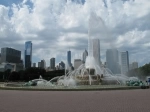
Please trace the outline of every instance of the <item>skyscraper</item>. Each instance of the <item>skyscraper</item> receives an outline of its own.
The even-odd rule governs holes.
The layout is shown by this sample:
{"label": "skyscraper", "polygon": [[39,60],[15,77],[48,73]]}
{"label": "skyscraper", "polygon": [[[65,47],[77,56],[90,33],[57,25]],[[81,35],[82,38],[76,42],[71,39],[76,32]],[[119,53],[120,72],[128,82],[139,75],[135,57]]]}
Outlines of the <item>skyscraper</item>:
{"label": "skyscraper", "polygon": [[82,56],[83,60],[82,60],[84,64],[88,55],[88,53],[86,49],[84,50],[86,51],[84,51]]}
{"label": "skyscraper", "polygon": [[25,41],[25,59],[24,64],[25,62],[25,68],[27,68],[31,67],[32,61],[32,42],[31,41],[27,41],[26,43]]}
{"label": "skyscraper", "polygon": [[121,72],[122,74],[126,74],[129,70],[129,60],[128,51],[124,51],[126,52],[120,52],[120,56],[121,68]]}
{"label": "skyscraper", "polygon": [[36,67],[36,63],[33,63],[33,67]]}
{"label": "skyscraper", "polygon": [[55,58],[51,58],[50,61],[50,68],[54,70],[55,68]]}
{"label": "skyscraper", "polygon": [[41,62],[38,62],[38,68],[41,68]]}
{"label": "skyscraper", "polygon": [[129,68],[130,70],[138,68],[138,62],[131,62],[133,63],[129,64]]}
{"label": "skyscraper", "polygon": [[67,51],[67,61],[68,67],[69,67],[73,66],[71,64],[71,51]]}
{"label": "skyscraper", "polygon": [[41,61],[41,68],[45,69],[46,67],[46,63],[44,59],[42,60]]}
{"label": "skyscraper", "polygon": [[132,69],[138,68],[138,62],[133,62],[132,65]]}
{"label": "skyscraper", "polygon": [[81,59],[74,59],[74,69],[77,69],[82,63]]}
{"label": "skyscraper", "polygon": [[94,57],[96,62],[97,62],[98,65],[100,65],[100,43],[99,39],[92,39],[93,44],[92,42],[93,48],[93,57]]}
{"label": "skyscraper", "polygon": [[65,64],[62,60],[59,64],[59,69],[65,69]]}
{"label": "skyscraper", "polygon": [[117,49],[107,49],[106,54],[106,61],[107,65],[106,63],[107,68],[111,70],[112,72],[112,73],[116,74],[120,74],[119,60],[118,51]]}
{"label": "skyscraper", "polygon": [[15,63],[18,64],[22,62],[21,59],[21,51],[13,49],[14,48],[10,48],[6,47],[7,48],[1,48],[1,62]]}

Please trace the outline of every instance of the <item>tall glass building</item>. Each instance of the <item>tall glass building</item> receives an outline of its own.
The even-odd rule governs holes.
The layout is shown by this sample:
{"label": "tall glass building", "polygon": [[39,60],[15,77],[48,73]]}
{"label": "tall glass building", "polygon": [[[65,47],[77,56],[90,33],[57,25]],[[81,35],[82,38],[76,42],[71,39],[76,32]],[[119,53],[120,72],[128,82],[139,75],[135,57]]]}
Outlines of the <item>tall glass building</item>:
{"label": "tall glass building", "polygon": [[71,66],[71,51],[67,51],[67,63],[70,68]]}
{"label": "tall glass building", "polygon": [[27,68],[31,67],[32,61],[32,42],[31,41],[27,41],[26,43],[25,41],[25,50],[24,61],[25,59],[24,64],[25,68]]}

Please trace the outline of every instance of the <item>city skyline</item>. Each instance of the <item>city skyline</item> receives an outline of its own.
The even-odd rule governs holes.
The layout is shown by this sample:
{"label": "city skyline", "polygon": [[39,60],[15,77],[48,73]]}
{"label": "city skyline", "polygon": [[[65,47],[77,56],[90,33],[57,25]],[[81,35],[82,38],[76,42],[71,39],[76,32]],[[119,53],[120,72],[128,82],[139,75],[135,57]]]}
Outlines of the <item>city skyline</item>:
{"label": "city skyline", "polygon": [[[78,59],[82,60],[82,63],[84,63],[84,61],[88,55],[88,51],[85,49],[81,55],[81,56],[76,57],[78,58],[74,58],[72,59],[71,52],[71,50],[67,51],[66,61],[65,64],[69,63],[68,62],[72,65],[74,64],[74,60],[78,60]],[[32,60],[32,43],[31,41],[27,41],[26,43],[25,41],[25,48],[26,54],[30,55],[31,53],[30,59],[31,57],[31,62]],[[106,62],[105,60],[102,64],[106,64],[104,63],[107,62],[107,51],[113,50],[117,50],[118,54],[117,52],[118,55],[115,55],[117,56],[113,58],[116,58],[118,59],[118,61],[116,61],[116,62],[121,64],[121,59],[119,62],[119,55],[120,57],[122,52],[123,53],[125,52],[123,51],[118,51],[118,49],[107,49],[106,54]],[[51,65],[51,63],[46,65],[46,63],[44,59],[43,60],[39,60],[41,61],[40,64],[43,63],[42,66],[43,68],[48,67],[52,66]],[[0,55],[3,55],[3,49],[8,49],[12,50],[11,49],[15,51],[19,51],[15,49],[7,47],[6,47],[4,48],[2,48],[1,51]],[[99,55],[98,54],[100,55],[100,52],[98,53],[97,51],[96,54],[95,54],[94,50],[94,46],[93,49],[93,58],[94,56],[95,55]],[[18,52],[20,52],[20,56],[19,59],[20,59],[19,63],[23,62],[21,61],[25,62],[25,60],[21,60],[21,51]],[[33,64],[36,65],[36,64],[39,65],[39,62],[34,62],[30,64],[32,65],[30,66],[33,66]],[[129,63],[129,60],[128,63],[128,70],[129,68],[129,64],[136,63],[134,62],[139,63],[135,61]],[[99,46],[100,49],[100,44],[98,41],[98,46],[97,46],[96,42],[95,45],[98,47]],[[61,63],[59,62],[58,64],[55,62],[56,65],[58,65]],[[50,61],[52,59],[56,59],[53,57],[51,59],[50,57]],[[10,63],[7,61],[3,61],[1,62],[6,62]],[[71,59],[72,61],[73,60],[73,63],[71,63]],[[95,40],[99,40],[97,39],[92,39]],[[127,53],[128,55],[128,51],[126,51]],[[108,56],[111,57],[111,55]],[[2,56],[0,57],[1,59],[2,57]],[[129,54],[128,57],[129,59]],[[61,62],[63,62],[62,60]],[[94,41],[93,42],[94,44]]]}
{"label": "city skyline", "polygon": [[[106,60],[104,63],[100,63],[104,65],[105,65],[105,62],[107,63],[106,65],[107,69],[108,67],[112,72],[117,73],[114,67],[118,66],[117,70],[118,69],[120,73],[125,74],[129,69],[138,68],[138,62],[129,62],[129,56],[128,51],[119,51],[116,49],[107,49],[106,54]],[[50,64],[49,66],[48,63],[46,67],[46,63],[44,59],[39,62],[33,63],[30,62],[32,67],[36,67],[36,64],[38,65],[37,67],[43,68],[46,69],[48,67],[52,68],[50,69],[55,69],[56,66],[60,67],[60,63],[64,62],[62,60],[58,65],[55,61],[55,58],[54,57],[50,59]],[[78,60],[84,64],[84,61],[88,55],[88,53],[86,49],[85,50],[80,58],[75,58],[73,63],[71,63],[71,50],[67,51],[67,57],[66,57],[68,61],[67,63],[63,63],[65,64],[70,63],[70,67],[74,67],[77,68],[77,66],[79,67],[80,63],[79,65],[74,62],[77,62]],[[93,52],[93,57],[96,56],[98,56],[100,61],[100,43],[98,39],[92,39],[93,45],[92,44]],[[26,54],[31,54],[30,58],[32,58],[32,43],[31,41],[27,41],[26,43],[25,41],[25,48]],[[3,57],[3,53],[4,53],[7,51],[3,49],[8,49],[7,53],[11,53],[11,55],[17,51],[18,51],[18,50],[6,47],[1,49],[1,54]],[[19,60],[20,64],[22,61],[20,60],[21,58],[21,51],[18,52],[20,52]],[[3,61],[1,62],[8,63],[12,63],[8,61]],[[98,62],[97,57],[95,58],[96,62]],[[3,58],[0,56],[1,59],[0,60]],[[10,57],[9,55],[9,59],[11,59]],[[118,51],[117,52],[117,53],[114,52]],[[112,67],[109,66],[113,65],[112,66]],[[27,61],[29,61],[28,59]],[[52,61],[53,59],[54,61]],[[129,65],[130,63],[130,67]],[[72,66],[73,64],[74,66]],[[76,66],[74,65],[78,65]],[[12,58],[13,60],[13,57]]]}
{"label": "city skyline", "polygon": [[[24,52],[24,43],[29,40],[34,43],[33,49],[33,58],[32,63],[37,62],[42,59],[45,59],[46,63],[48,63],[50,57],[54,57],[57,59],[56,62],[57,64],[62,61],[66,62],[66,51],[70,48],[72,52],[72,59],[78,59],[79,55],[83,52],[83,50],[88,48],[88,22],[91,12],[94,12],[96,16],[93,16],[92,20],[94,20],[98,27],[100,33],[97,33],[97,30],[93,31],[95,34],[94,36],[99,37],[101,44],[101,61],[105,63],[105,53],[107,49],[112,48],[116,48],[120,51],[128,51],[130,56],[130,62],[138,61],[140,66],[150,62],[148,53],[150,45],[148,40],[150,35],[149,30],[150,30],[149,17],[150,17],[149,12],[150,0],[139,0],[137,1],[133,0],[127,1],[123,0],[111,2],[111,0],[94,0],[96,1],[85,0],[82,2],[78,2],[75,0],[60,0],[56,1],[44,0],[44,2],[40,0],[36,0],[32,1],[28,0],[8,0],[10,1],[1,0],[0,3],[0,24],[1,22],[0,31],[0,48],[5,47],[11,47],[17,49],[22,52]],[[22,53],[22,59],[24,57]]]}
{"label": "city skyline", "polygon": [[[119,51],[116,49],[107,49],[106,54],[106,64],[104,63],[100,66],[104,66],[103,65],[109,69],[110,69],[112,73],[119,74],[125,74],[130,70],[136,68],[138,68],[138,62],[130,62],[129,64],[129,56],[128,51]],[[22,61],[20,60],[21,55],[21,51],[18,51],[18,50],[6,47],[1,49],[1,53],[2,57],[0,57],[2,60],[0,61],[6,63],[13,63],[15,64],[19,62],[21,64]],[[62,60],[59,64],[60,65],[56,64],[55,59],[53,56],[50,60],[50,65],[47,65],[46,67],[46,63],[44,59],[37,63],[38,65],[37,67],[45,69],[50,68],[51,70],[62,69],[62,68],[64,69],[65,62],[64,64]],[[76,69],[82,64],[83,64],[85,59],[88,54],[88,53],[85,48],[85,52],[84,50],[82,59],[80,58],[76,59],[75,58],[73,63],[71,63],[71,50],[67,51],[67,55],[66,57],[68,61],[69,64],[70,62],[70,68],[74,67],[72,68]],[[95,56],[99,56],[100,54],[99,50],[100,46],[99,40],[97,39],[93,39],[92,41],[95,46],[91,47],[93,48],[93,57]],[[31,59],[32,55],[32,43],[31,41],[27,41],[25,44],[25,52]],[[32,63],[32,67],[36,67],[36,63]],[[7,60],[11,60],[16,62],[11,62]],[[31,63],[31,61],[30,60],[26,60],[30,62],[27,63]],[[96,62],[98,62],[98,61],[95,57]],[[22,68],[17,68],[17,70],[21,69]],[[6,60],[3,59],[6,56]],[[98,48],[98,49],[96,48],[97,46]],[[9,58],[7,58],[8,57],[9,55]],[[100,56],[99,59],[100,61]],[[29,67],[24,67],[27,68]],[[129,65],[130,63],[130,67]],[[95,52],[96,51],[98,52]]]}

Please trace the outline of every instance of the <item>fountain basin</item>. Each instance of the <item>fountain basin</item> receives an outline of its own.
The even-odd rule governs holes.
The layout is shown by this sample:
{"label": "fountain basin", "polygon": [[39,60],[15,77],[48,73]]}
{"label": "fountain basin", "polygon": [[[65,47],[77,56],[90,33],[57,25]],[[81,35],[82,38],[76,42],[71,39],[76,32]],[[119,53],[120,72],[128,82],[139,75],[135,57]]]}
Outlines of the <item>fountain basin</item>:
{"label": "fountain basin", "polygon": [[95,91],[110,90],[124,90],[137,89],[141,89],[141,87],[139,86],[132,86],[116,85],[92,85],[88,86],[90,85],[76,86],[72,87],[68,86],[69,87],[65,86],[45,86],[41,87],[37,86],[31,87],[33,86],[27,86],[29,87],[22,86],[22,83],[17,83],[19,84],[13,83],[7,83],[9,84],[4,84],[0,86],[0,89],[3,90],[19,90],[34,91]]}

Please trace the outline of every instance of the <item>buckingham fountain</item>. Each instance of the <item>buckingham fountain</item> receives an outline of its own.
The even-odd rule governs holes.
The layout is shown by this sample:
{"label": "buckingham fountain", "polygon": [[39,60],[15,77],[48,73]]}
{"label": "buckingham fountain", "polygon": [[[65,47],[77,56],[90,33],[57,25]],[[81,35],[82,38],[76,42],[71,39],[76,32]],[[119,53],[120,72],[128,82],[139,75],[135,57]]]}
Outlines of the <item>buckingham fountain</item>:
{"label": "buckingham fountain", "polygon": [[[104,67],[100,67],[96,62],[93,56],[88,56],[86,60],[85,64],[83,64],[77,69],[69,72],[62,76],[55,77],[50,80],[51,81],[44,80],[40,75],[40,78],[39,79],[35,79],[28,82],[23,85],[24,86],[35,86],[39,87],[56,88],[62,88],[66,87],[71,88],[77,88],[82,86],[82,88],[90,86],[93,87],[98,87],[103,86],[103,87],[107,85],[112,86],[112,85],[125,86],[139,86],[140,84],[138,78],[134,77],[128,77],[124,75],[121,74],[117,75],[112,73],[109,69]],[[133,82],[128,82],[131,81]]]}

